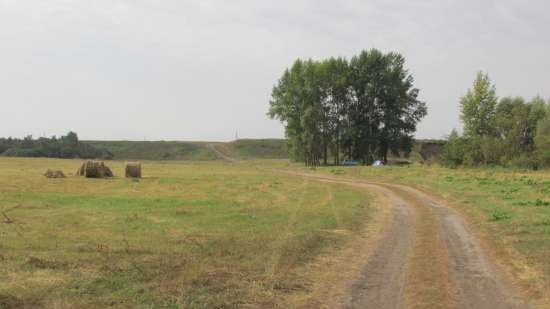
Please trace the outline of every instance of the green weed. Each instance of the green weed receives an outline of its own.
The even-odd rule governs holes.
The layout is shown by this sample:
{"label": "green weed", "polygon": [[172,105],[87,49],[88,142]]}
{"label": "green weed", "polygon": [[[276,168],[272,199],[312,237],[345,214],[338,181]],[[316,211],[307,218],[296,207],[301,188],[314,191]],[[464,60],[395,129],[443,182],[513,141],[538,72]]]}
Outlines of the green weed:
{"label": "green weed", "polygon": [[491,214],[490,221],[495,221],[506,220],[511,218],[511,216],[509,213],[499,210],[494,210]]}

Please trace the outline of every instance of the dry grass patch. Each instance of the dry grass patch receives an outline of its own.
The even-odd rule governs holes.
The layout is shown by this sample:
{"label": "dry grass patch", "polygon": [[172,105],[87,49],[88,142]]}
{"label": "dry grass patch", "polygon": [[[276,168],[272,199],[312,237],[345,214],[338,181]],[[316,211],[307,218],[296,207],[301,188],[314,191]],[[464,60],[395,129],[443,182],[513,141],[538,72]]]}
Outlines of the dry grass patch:
{"label": "dry grass patch", "polygon": [[[293,303],[296,295],[307,295],[315,290],[321,269],[310,266],[322,257],[330,257],[348,244],[365,225],[373,213],[368,193],[339,185],[320,183],[272,173],[272,169],[287,163],[266,161],[228,164],[218,162],[202,163],[178,162],[147,162],[147,176],[138,182],[122,177],[107,179],[90,179],[74,176],[58,181],[50,181],[39,174],[43,166],[74,171],[82,162],[73,160],[0,158],[0,210],[5,211],[14,223],[0,225],[1,242],[0,277],[11,279],[0,283],[0,293],[11,306],[50,308],[275,308]],[[124,175],[124,162],[108,162],[115,175]]]}

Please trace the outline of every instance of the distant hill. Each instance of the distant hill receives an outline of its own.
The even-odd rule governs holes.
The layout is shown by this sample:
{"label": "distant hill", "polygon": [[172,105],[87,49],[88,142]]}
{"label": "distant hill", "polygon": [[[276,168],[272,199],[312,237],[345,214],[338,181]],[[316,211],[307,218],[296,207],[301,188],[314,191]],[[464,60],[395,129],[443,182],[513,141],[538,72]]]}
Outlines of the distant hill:
{"label": "distant hill", "polygon": [[286,141],[282,139],[241,139],[231,142],[192,142],[170,141],[86,141],[85,143],[98,148],[106,149],[113,154],[113,159],[126,160],[194,160],[198,161],[203,160],[215,160],[220,159],[231,160],[263,158],[268,159],[287,158]]}
{"label": "distant hill", "polygon": [[[123,160],[187,160],[191,161],[222,160],[231,161],[253,159],[288,159],[287,144],[285,139],[241,139],[230,142],[158,141],[79,141],[75,133],[70,132],[67,136],[33,139],[29,136],[24,139],[0,138],[0,156],[46,157],[65,158],[93,158]],[[426,161],[438,156],[441,152],[445,141],[441,140],[417,140],[409,158],[390,158],[395,161],[410,162]]]}
{"label": "distant hill", "polygon": [[282,139],[241,139],[226,144],[233,155],[238,158],[248,159],[253,158],[271,159],[288,158],[287,145],[286,140]]}
{"label": "distant hill", "polygon": [[[101,149],[105,149],[113,155],[113,159],[117,160],[190,160],[194,161],[215,160],[225,160],[229,161],[253,159],[284,159],[288,158],[286,142],[284,139],[241,139],[231,142],[193,142],[171,141],[85,141],[88,145]],[[439,155],[445,142],[442,140],[417,140],[408,160],[415,162],[429,160]]]}

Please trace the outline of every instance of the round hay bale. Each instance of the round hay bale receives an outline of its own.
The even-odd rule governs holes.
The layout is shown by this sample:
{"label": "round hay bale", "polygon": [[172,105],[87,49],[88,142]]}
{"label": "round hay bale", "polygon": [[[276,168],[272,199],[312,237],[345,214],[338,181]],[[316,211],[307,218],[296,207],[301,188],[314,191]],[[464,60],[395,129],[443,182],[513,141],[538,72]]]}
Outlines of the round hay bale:
{"label": "round hay bale", "polygon": [[89,160],[82,164],[82,166],[77,170],[77,175],[81,176],[85,176],[87,178],[108,178],[114,176],[110,168],[105,165],[103,161],[93,161]]}
{"label": "round hay bale", "polygon": [[99,162],[98,170],[97,168],[99,178],[108,178],[113,177],[113,174],[110,168],[105,165],[104,162]]}
{"label": "round hay bale", "polygon": [[87,163],[90,161],[87,161],[83,163],[82,164],[79,168],[76,173],[77,176],[85,176],[85,174]]}
{"label": "round hay bale", "polygon": [[142,176],[142,174],[141,163],[137,162],[128,162],[127,164],[126,162],[125,173],[125,177],[128,178],[141,178]]}
{"label": "round hay bale", "polygon": [[45,172],[44,176],[48,178],[64,178],[66,177],[62,171],[60,170],[55,170],[49,169]]}

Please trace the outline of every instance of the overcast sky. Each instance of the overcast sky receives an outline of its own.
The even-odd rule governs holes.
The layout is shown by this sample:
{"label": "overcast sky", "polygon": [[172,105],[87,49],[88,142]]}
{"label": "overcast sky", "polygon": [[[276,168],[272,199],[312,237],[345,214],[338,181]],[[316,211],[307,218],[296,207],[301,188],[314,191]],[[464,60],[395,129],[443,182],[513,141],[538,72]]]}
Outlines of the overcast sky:
{"label": "overcast sky", "polygon": [[332,1],[187,0],[0,0],[0,136],[59,135],[73,129],[82,139],[185,140],[233,140],[237,129],[240,138],[283,137],[283,128],[280,122],[266,118],[271,89],[284,70],[297,58],[322,58],[332,56],[351,56],[365,49],[375,48],[403,53],[424,102],[428,104],[429,114],[418,127],[417,138],[440,138],[459,125],[458,100],[470,86],[478,70],[485,70],[496,84],[498,96],[514,95],[550,97],[550,0],[457,1],[363,0]]}

